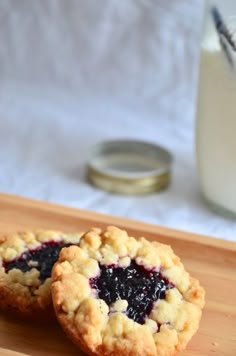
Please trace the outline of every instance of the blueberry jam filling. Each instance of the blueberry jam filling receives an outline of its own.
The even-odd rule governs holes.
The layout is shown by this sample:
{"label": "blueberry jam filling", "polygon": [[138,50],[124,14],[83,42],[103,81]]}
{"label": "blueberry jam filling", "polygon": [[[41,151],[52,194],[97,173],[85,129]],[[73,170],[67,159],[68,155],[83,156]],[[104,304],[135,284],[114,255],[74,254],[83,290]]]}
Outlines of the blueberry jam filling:
{"label": "blueberry jam filling", "polygon": [[169,281],[162,276],[160,272],[149,270],[133,261],[132,260],[130,266],[124,268],[117,266],[100,265],[100,274],[98,277],[90,279],[90,286],[98,291],[98,297],[103,300],[109,305],[120,299],[125,299],[128,303],[126,314],[128,317],[141,324],[144,324],[146,317],[150,314],[154,302],[160,299],[164,299],[165,297],[166,290],[174,287]]}
{"label": "blueberry jam filling", "polygon": [[57,242],[51,241],[42,244],[38,249],[30,250],[24,253],[19,257],[9,262],[5,262],[4,267],[7,272],[15,268],[19,269],[23,272],[26,272],[32,269],[33,267],[37,269],[40,273],[39,279],[42,281],[51,276],[51,271],[54,264],[57,260],[60,252],[63,247],[67,247],[71,245],[70,243],[65,244],[64,242]]}

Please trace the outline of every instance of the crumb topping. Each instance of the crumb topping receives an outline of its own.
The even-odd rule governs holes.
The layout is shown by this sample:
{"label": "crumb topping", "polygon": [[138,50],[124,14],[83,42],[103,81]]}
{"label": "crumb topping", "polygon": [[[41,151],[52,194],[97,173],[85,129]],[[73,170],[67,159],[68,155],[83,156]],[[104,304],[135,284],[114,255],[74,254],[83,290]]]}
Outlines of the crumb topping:
{"label": "crumb topping", "polygon": [[[187,343],[196,331],[198,327],[204,302],[204,291],[197,280],[189,276],[180,260],[169,246],[155,242],[151,243],[144,238],[137,239],[128,235],[127,232],[113,226],[109,226],[103,231],[99,229],[92,229],[83,235],[78,246],[72,246],[62,250],[60,257],[53,269],[53,275],[52,291],[54,306],[59,320],[63,325],[67,325],[72,335],[76,335],[80,343],[87,346],[87,351],[97,355],[103,355],[105,351],[112,354],[119,354],[117,350],[125,349],[124,355],[131,351],[130,355],[172,355],[178,350],[184,349]],[[169,285],[163,294],[163,298],[153,300],[149,312],[142,315],[142,323],[130,318],[129,311],[130,300],[127,295],[119,295],[113,299],[108,301],[104,295],[109,290],[114,293],[117,275],[112,274],[110,287],[105,286],[101,293],[97,292],[99,288],[94,281],[98,281],[104,270],[108,272],[109,266],[113,266],[113,270],[126,270],[135,265],[150,274],[155,273],[161,275],[164,285]]]}
{"label": "crumb topping", "polygon": [[0,239],[0,292],[2,296],[0,303],[0,308],[3,309],[7,306],[18,310],[24,314],[29,314],[36,309],[42,310],[47,308],[51,303],[51,269],[58,256],[60,250],[64,247],[79,242],[81,234],[64,234],[63,232],[51,231],[26,232],[18,233],[8,236],[2,236]]}

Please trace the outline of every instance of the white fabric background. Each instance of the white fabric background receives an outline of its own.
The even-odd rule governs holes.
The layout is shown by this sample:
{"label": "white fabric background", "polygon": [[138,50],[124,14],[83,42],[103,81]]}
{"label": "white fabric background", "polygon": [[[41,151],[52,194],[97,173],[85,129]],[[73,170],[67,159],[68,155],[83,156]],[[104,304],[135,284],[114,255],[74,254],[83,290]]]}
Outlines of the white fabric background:
{"label": "white fabric background", "polygon": [[[194,118],[202,8],[202,0],[39,0],[0,0],[0,145],[0,186],[2,191],[126,217],[205,234],[236,240],[236,222],[225,219],[208,210],[202,200],[198,188],[194,148]],[[89,185],[84,178],[86,158],[89,147],[93,144],[110,138],[134,138],[162,144],[174,154],[173,179],[170,187],[166,192],[143,196],[120,196],[107,193]]]}

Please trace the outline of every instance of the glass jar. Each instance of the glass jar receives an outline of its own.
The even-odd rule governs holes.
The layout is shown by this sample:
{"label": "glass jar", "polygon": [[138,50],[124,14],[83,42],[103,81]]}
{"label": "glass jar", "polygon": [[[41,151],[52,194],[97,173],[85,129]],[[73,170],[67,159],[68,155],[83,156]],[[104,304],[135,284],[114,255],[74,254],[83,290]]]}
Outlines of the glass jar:
{"label": "glass jar", "polygon": [[236,0],[214,0],[205,2],[205,10],[204,27],[202,36],[197,110],[196,125],[196,139],[197,161],[201,191],[206,201],[214,209],[225,214],[236,216],[236,57]]}

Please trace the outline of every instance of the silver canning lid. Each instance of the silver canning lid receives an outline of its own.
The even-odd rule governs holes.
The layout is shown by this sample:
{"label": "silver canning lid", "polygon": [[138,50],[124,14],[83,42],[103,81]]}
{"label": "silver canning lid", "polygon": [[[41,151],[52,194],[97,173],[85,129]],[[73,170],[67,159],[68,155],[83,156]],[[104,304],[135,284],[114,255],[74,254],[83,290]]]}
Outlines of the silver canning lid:
{"label": "silver canning lid", "polygon": [[170,179],[172,156],[167,150],[157,145],[141,141],[125,140],[106,141],[96,145],[91,148],[89,159],[87,166],[87,178],[90,183],[106,191],[124,194],[140,194],[163,190],[169,185]]}

